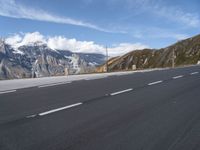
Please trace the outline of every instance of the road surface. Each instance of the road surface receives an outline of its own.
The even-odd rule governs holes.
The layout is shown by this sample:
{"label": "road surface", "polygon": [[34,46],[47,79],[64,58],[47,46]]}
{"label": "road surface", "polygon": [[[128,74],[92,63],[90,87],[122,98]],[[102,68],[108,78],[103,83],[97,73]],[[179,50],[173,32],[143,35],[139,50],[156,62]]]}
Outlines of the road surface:
{"label": "road surface", "polygon": [[39,86],[15,90],[8,92],[0,92],[0,150],[200,150],[200,66],[194,66],[192,67],[144,72],[115,76],[107,76],[103,78],[87,80],[82,80],[61,84],[52,84],[44,86]]}

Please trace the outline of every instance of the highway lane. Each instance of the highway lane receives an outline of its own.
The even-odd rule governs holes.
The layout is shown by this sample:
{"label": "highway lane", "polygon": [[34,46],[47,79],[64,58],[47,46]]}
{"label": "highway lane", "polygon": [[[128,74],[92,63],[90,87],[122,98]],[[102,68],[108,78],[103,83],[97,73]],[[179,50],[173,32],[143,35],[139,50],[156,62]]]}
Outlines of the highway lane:
{"label": "highway lane", "polygon": [[[0,104],[1,108],[0,115],[0,123],[13,120],[22,118],[24,117],[33,115],[37,113],[54,109],[77,103],[81,101],[86,101],[105,97],[106,94],[113,93],[124,90],[129,89],[141,88],[149,83],[160,80],[170,80],[174,77],[182,75],[185,75],[185,77],[190,76],[190,73],[200,72],[200,66],[193,66],[195,67],[190,67],[164,70],[141,73],[137,73],[128,75],[120,76],[113,76],[101,79],[85,81],[85,80],[69,83],[40,88],[36,87],[24,89],[20,89],[15,92],[11,93],[4,94],[0,94]],[[198,75],[197,73],[193,76]]]}
{"label": "highway lane", "polygon": [[[15,115],[20,115],[24,116],[23,111],[27,115],[32,112],[33,113],[40,111],[51,109],[80,101],[81,100],[85,100],[92,99],[98,97],[104,96],[105,94],[113,91],[117,91],[124,88],[132,87],[136,87],[145,85],[145,82],[149,82],[155,80],[159,78],[166,79],[170,78],[170,76],[182,73],[183,71],[187,70],[187,68],[179,69],[178,72],[173,70],[164,71],[160,71],[148,73],[140,73],[121,77],[105,79],[88,82],[77,82],[74,84],[69,84],[52,87],[51,86],[44,89],[32,88],[23,90],[19,90],[18,93],[15,93],[7,95],[3,95],[0,102],[2,109],[0,116],[2,121],[4,117],[10,116],[7,118],[18,117]],[[189,72],[184,72],[186,74]],[[77,93],[78,90],[78,95]]]}
{"label": "highway lane", "polygon": [[[172,82],[167,82],[164,84],[159,84],[135,91],[107,98],[107,99],[95,101],[70,110],[60,112],[39,118],[33,118],[29,120],[23,120],[2,125],[1,128],[1,146],[5,149],[10,147],[10,149],[120,149],[128,149],[132,148],[137,149],[155,149],[155,147],[162,149],[166,149],[184,134],[189,135],[194,139],[198,138],[194,135],[190,135],[192,130],[197,130],[199,117],[199,76],[186,78],[188,80],[182,79],[176,80]],[[187,129],[189,127],[193,127],[197,126],[196,129]],[[194,141],[190,139],[191,143],[187,143],[192,145]],[[186,134],[185,131],[190,132]]]}
{"label": "highway lane", "polygon": [[[76,101],[75,99],[69,102],[69,100],[63,100],[61,107],[82,101],[84,103],[80,106],[43,116],[39,116],[32,118],[22,118],[9,122],[3,121],[0,126],[0,149],[81,149],[168,149],[172,147],[171,149],[184,149],[183,145],[199,148],[199,121],[199,110],[200,106],[199,99],[199,92],[200,85],[199,76],[196,72],[198,71],[198,67],[175,69],[164,72],[162,71],[108,78],[90,81],[83,81],[65,85],[43,88],[39,90],[38,88],[25,89],[14,93],[3,94],[2,97],[7,97],[8,103],[12,102],[20,99],[9,99],[9,97],[16,97],[21,91],[21,101],[20,106],[26,99],[29,103],[33,100],[38,98],[38,92],[42,91],[40,96],[44,96],[44,99],[49,98],[61,90],[63,93],[63,97],[67,97],[68,93],[61,89],[79,88],[84,91],[89,86],[89,93],[95,93],[93,85],[97,86],[97,97],[102,94],[116,92],[120,90],[133,88],[133,90],[112,95],[95,99],[91,97],[88,101],[82,97]],[[36,100],[37,106],[45,108],[43,111],[49,110],[46,105],[51,103],[43,103]],[[28,93],[27,98],[32,91],[36,94],[28,99],[22,98]],[[46,97],[44,90],[53,94]],[[77,91],[73,96],[79,97]],[[164,81],[154,84],[148,85],[158,81]],[[54,103],[52,108],[58,108]],[[3,107],[5,112],[10,110]],[[24,115],[25,109],[22,112],[20,115]],[[20,112],[20,110],[14,110],[13,112]],[[101,86],[106,83],[106,88]],[[52,92],[57,89],[56,93]],[[29,106],[32,113],[31,105]],[[1,99],[4,103],[5,107],[5,101]],[[42,110],[36,113],[42,112]]]}

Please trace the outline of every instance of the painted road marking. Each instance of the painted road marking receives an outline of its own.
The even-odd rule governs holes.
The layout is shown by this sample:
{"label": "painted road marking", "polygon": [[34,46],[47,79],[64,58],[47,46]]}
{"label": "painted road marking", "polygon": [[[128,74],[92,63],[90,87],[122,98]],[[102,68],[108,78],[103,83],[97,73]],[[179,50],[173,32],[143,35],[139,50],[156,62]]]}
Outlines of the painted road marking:
{"label": "painted road marking", "polygon": [[38,88],[50,87],[53,86],[67,84],[72,82],[63,82],[61,83],[56,83],[43,85],[38,86]]}
{"label": "painted road marking", "polygon": [[149,86],[152,85],[158,84],[164,82],[161,80],[159,81],[153,82],[148,84]]}
{"label": "painted road marking", "polygon": [[134,90],[131,88],[129,89],[128,89],[116,92],[109,94],[112,96],[120,94]]}
{"label": "painted road marking", "polygon": [[26,116],[26,118],[33,118],[37,116],[35,113],[34,115]]}
{"label": "painted road marking", "polygon": [[89,78],[83,79],[88,81],[90,80],[93,80],[106,78],[109,76],[104,76],[102,77]]}
{"label": "painted road marking", "polygon": [[15,90],[10,90],[8,91],[1,91],[0,94],[10,93],[15,92],[17,91]]}
{"label": "painted road marking", "polygon": [[198,72],[192,72],[194,73],[190,73],[190,75],[194,75],[200,73]]}
{"label": "painted road marking", "polygon": [[182,75],[178,76],[173,77],[173,79],[183,78],[182,77],[184,76]]}
{"label": "painted road marking", "polygon": [[49,114],[57,112],[63,110],[67,109],[78,106],[84,104],[82,103],[77,103],[75,104],[70,105],[63,107],[59,108],[48,111],[38,114],[40,116],[48,115]]}

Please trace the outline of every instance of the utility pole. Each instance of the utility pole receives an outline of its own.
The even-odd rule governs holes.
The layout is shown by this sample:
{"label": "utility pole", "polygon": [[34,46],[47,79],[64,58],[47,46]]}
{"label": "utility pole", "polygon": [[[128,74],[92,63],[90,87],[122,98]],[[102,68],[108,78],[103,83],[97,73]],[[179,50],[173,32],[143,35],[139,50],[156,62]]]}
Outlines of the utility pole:
{"label": "utility pole", "polygon": [[175,52],[173,48],[172,57],[172,68],[176,67],[175,66]]}
{"label": "utility pole", "polygon": [[106,45],[106,72],[108,72],[108,50]]}
{"label": "utility pole", "polygon": [[5,38],[1,37],[0,36],[0,41],[5,42]]}

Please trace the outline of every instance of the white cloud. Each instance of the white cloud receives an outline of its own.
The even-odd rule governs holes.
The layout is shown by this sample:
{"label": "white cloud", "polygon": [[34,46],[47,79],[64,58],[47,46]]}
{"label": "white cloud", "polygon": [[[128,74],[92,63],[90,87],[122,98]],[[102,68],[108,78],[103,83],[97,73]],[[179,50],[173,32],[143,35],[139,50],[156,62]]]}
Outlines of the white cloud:
{"label": "white cloud", "polygon": [[16,34],[7,38],[6,38],[5,42],[10,45],[14,48],[16,49],[21,46],[25,45],[29,45],[33,43],[39,42],[46,43],[46,40],[43,35],[42,35],[38,32],[34,32],[32,33],[27,33],[23,35],[24,34]]}
{"label": "white cloud", "polygon": [[38,32],[34,32],[32,33],[27,33],[25,34],[21,43],[23,44],[21,45],[26,45],[31,43],[40,42],[45,42],[46,41],[44,36]]}
{"label": "white cloud", "polygon": [[81,52],[98,53],[102,53],[103,46],[95,44],[93,41],[78,41],[75,39],[68,39],[64,37],[60,36],[54,36],[56,37],[51,37],[47,40],[47,44],[50,48],[55,49],[68,50],[72,50],[74,52]]}
{"label": "white cloud", "polygon": [[181,40],[185,39],[189,37],[190,36],[184,33],[178,32],[175,30],[171,31],[171,30],[155,27],[149,27],[151,28],[147,28],[142,30],[141,29],[137,31],[132,33],[132,37],[142,39],[147,38],[152,39],[156,38],[154,39],[164,39],[168,38],[178,41],[176,40]]}
{"label": "white cloud", "polygon": [[[172,21],[184,25],[182,26],[194,27],[196,27],[195,28],[200,26],[200,17],[198,13],[190,12],[185,11],[179,7],[180,6],[166,4],[165,1],[159,0],[110,0],[109,2],[111,5],[112,8],[113,4],[121,2],[120,3],[126,8],[132,11],[130,17],[132,17],[132,14],[147,13],[149,14],[150,13],[156,16],[159,16],[170,21]],[[128,15],[124,17],[127,19],[127,16],[130,16]]]}
{"label": "white cloud", "polygon": [[[9,44],[16,49],[21,46],[34,43],[37,42],[41,42],[45,44],[47,44],[47,46],[55,50],[69,50],[74,52],[91,53],[98,53],[105,54],[105,46],[98,44],[97,44],[93,41],[79,41],[75,39],[69,39],[63,36],[59,36],[49,37],[44,36],[38,32],[32,32],[34,33],[16,34],[14,35],[7,38],[6,38],[5,42],[8,44]],[[121,44],[116,44],[109,48],[108,47],[109,56],[116,56],[121,55],[133,50],[137,50],[146,48],[149,46],[139,43],[119,43]]]}
{"label": "white cloud", "polygon": [[73,19],[68,17],[64,17],[56,15],[50,13],[40,9],[36,9],[29,7],[25,6],[15,2],[15,0],[0,0],[0,16],[2,16],[14,18],[18,18],[34,20],[50,22],[63,24],[67,24],[79,26],[85,27],[93,29],[104,32],[113,33],[123,33],[123,31],[114,31],[102,28],[96,25],[86,22],[84,22],[80,20]]}
{"label": "white cloud", "polygon": [[175,36],[173,37],[178,40],[182,40],[188,38],[189,38],[189,36],[185,34],[175,34],[171,36]]}
{"label": "white cloud", "polygon": [[111,48],[108,48],[109,55],[114,56],[122,55],[131,51],[135,50],[139,50],[144,49],[149,47],[146,45],[144,45],[140,43],[133,43],[135,44],[131,43],[121,43],[117,45],[115,45]]}
{"label": "white cloud", "polygon": [[15,45],[20,42],[22,41],[22,37],[17,34],[15,35],[14,35],[10,37],[9,37],[6,39],[5,40],[6,43],[13,46],[14,45]]}
{"label": "white cloud", "polygon": [[155,13],[160,16],[164,17],[175,22],[177,22],[181,23],[190,27],[199,27],[200,23],[200,19],[198,14],[194,13],[185,12],[179,8],[174,7],[160,6],[156,6],[154,10],[154,14]]}
{"label": "white cloud", "polygon": [[150,36],[152,37],[150,38],[169,38],[177,40],[181,40],[185,39],[189,37],[189,35],[180,33],[175,33],[164,31],[160,31],[162,32],[155,32],[155,34]]}

